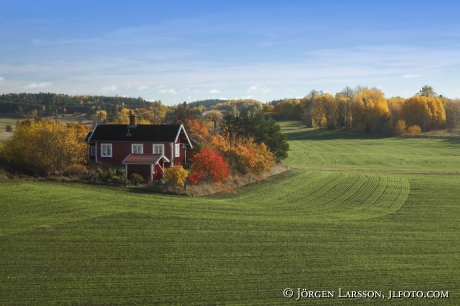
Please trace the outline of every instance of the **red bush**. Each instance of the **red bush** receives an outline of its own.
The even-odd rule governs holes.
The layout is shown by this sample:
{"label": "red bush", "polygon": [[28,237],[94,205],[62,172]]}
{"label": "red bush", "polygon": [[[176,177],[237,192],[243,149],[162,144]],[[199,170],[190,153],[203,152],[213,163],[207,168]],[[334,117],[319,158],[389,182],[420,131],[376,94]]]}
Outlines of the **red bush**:
{"label": "red bush", "polygon": [[193,157],[192,163],[192,170],[189,177],[190,181],[195,184],[201,177],[205,179],[211,179],[215,182],[220,183],[230,176],[229,168],[229,164],[224,160],[223,156],[216,151],[208,148],[204,148],[198,153]]}

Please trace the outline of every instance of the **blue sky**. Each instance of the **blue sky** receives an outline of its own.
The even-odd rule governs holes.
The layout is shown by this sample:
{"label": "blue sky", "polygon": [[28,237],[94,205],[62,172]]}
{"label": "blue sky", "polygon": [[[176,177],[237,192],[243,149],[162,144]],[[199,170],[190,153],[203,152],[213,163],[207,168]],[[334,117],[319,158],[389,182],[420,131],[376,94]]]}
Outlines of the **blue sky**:
{"label": "blue sky", "polygon": [[395,96],[410,97],[424,85],[431,85],[437,93],[452,98],[460,98],[460,1],[280,1],[233,0],[195,1],[84,1],[10,1],[0,0],[0,93],[39,92],[65,93],[71,95],[111,95],[142,97],[147,100],[159,100],[168,105],[211,98],[231,99],[236,98],[250,98],[265,102],[276,99],[304,97],[312,89],[335,93],[347,86],[354,87],[358,85],[379,88],[389,97]]}

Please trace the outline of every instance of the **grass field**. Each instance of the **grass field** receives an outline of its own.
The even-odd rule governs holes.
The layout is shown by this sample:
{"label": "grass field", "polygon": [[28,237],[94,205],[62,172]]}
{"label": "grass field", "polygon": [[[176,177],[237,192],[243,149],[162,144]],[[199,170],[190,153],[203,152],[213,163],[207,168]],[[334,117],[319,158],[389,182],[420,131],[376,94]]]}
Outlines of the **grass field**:
{"label": "grass field", "polygon": [[6,132],[5,129],[7,125],[11,125],[11,126],[13,129],[14,130],[16,123],[16,119],[12,118],[0,118],[0,143],[1,143],[7,140],[11,137],[13,133],[11,132]]}
{"label": "grass field", "polygon": [[[460,258],[460,202],[458,189],[460,185],[460,143],[436,139],[387,139],[310,130],[288,130],[288,136],[292,151],[287,161],[294,169],[261,182],[245,186],[231,193],[195,198],[149,194],[133,190],[79,184],[0,181],[0,305],[280,305],[297,304],[320,305],[456,305],[460,303],[460,274],[457,269]],[[449,299],[409,298],[387,299],[389,290],[449,291]],[[338,290],[381,291],[385,298],[338,298]],[[297,289],[334,291],[334,299],[309,298],[297,301]],[[290,299],[283,297],[284,288],[294,288],[294,297]]]}
{"label": "grass field", "polygon": [[366,170],[377,170],[381,172],[413,171],[426,172],[440,171],[449,172],[460,172],[460,139],[399,138],[384,138],[367,134],[355,134],[336,132],[308,130],[288,130],[287,133],[290,145],[289,158],[285,161],[292,166],[307,168],[355,169]]}

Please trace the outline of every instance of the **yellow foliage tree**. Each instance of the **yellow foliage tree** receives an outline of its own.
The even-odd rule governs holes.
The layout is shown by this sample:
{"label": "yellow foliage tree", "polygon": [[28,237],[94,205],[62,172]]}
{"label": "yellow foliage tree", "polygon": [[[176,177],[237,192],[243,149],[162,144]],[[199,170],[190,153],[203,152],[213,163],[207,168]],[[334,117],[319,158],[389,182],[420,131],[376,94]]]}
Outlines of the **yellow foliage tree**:
{"label": "yellow foliage tree", "polygon": [[163,178],[163,179],[172,184],[176,186],[184,186],[185,181],[188,176],[189,172],[186,170],[180,165],[176,166],[164,169]]}
{"label": "yellow foliage tree", "polygon": [[446,113],[446,127],[449,128],[457,128],[460,124],[460,101],[458,100],[448,100],[444,102],[444,106]]}
{"label": "yellow foliage tree", "polygon": [[131,112],[131,110],[127,108],[122,108],[118,113],[117,111],[116,117],[114,121],[115,124],[129,124],[129,116]]}
{"label": "yellow foliage tree", "polygon": [[285,99],[285,100],[279,103],[275,106],[273,111],[282,119],[297,119],[297,120],[301,118],[302,106],[301,108],[300,100],[296,99]]}
{"label": "yellow foliage tree", "polygon": [[394,131],[394,135],[400,137],[398,136],[403,136],[405,132],[406,128],[406,124],[404,120],[398,120],[395,126]]}
{"label": "yellow foliage tree", "polygon": [[263,107],[263,112],[267,114],[268,113],[270,113],[274,112],[274,106],[271,104],[264,104]]}
{"label": "yellow foliage tree", "polygon": [[416,125],[412,125],[407,128],[407,134],[412,135],[416,135],[421,133],[421,129],[420,126]]}
{"label": "yellow foliage tree", "polygon": [[150,106],[148,110],[153,114],[152,121],[150,121],[154,124],[161,124],[164,120],[168,111],[168,107],[164,105],[163,105],[161,101],[155,101],[150,103]]}
{"label": "yellow foliage tree", "polygon": [[358,92],[355,98],[355,105],[357,112],[357,122],[360,130],[364,130],[369,129],[373,133],[380,133],[384,125],[391,117],[389,108],[386,100],[381,90],[375,89],[363,89],[362,91]]}
{"label": "yellow foliage tree", "polygon": [[233,112],[237,110],[247,109],[251,109],[260,110],[263,108],[263,104],[259,101],[250,99],[238,99],[236,100],[232,100],[225,102],[219,103],[214,106],[212,106],[212,109],[221,110],[225,110],[231,112]]}
{"label": "yellow foliage tree", "polygon": [[322,128],[326,126],[326,112],[324,100],[328,99],[321,95],[319,95],[314,97],[312,104],[310,113],[312,122],[312,126]]}
{"label": "yellow foliage tree", "polygon": [[405,100],[404,98],[398,97],[393,97],[387,100],[387,101],[391,116],[394,122],[397,122],[399,119],[400,121],[400,113],[403,103],[404,105]]}
{"label": "yellow foliage tree", "polygon": [[94,118],[99,122],[104,122],[107,118],[107,111],[103,110],[100,110],[96,111]]}
{"label": "yellow foliage tree", "polygon": [[87,147],[83,140],[81,126],[71,127],[49,121],[40,120],[32,121],[27,121],[23,122],[18,122],[16,129],[11,140],[6,143],[5,148],[5,155],[6,159],[27,169],[45,174],[52,173],[56,173],[61,174],[69,166],[73,164],[85,164],[87,156]]}
{"label": "yellow foliage tree", "polygon": [[348,130],[352,129],[351,128],[351,120],[352,116],[351,109],[351,98],[342,93],[337,93],[335,97],[335,99],[337,107],[337,126],[340,127],[344,127]]}
{"label": "yellow foliage tree", "polygon": [[401,108],[400,114],[400,118],[404,120],[408,126],[417,125],[421,128],[422,131],[428,131],[434,128],[440,128],[444,126],[446,122],[446,115],[444,107],[441,100],[439,98],[422,96],[417,95],[410,98],[405,101]]}

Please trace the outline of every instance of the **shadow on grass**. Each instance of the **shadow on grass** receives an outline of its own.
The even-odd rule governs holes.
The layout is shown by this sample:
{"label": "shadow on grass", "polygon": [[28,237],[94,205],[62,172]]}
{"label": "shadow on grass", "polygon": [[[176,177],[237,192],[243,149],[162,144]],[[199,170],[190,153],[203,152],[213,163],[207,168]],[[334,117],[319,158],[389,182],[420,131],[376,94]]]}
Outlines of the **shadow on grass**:
{"label": "shadow on grass", "polygon": [[357,139],[363,140],[370,139],[377,139],[388,138],[383,136],[369,133],[355,133],[340,131],[333,131],[322,129],[314,129],[312,130],[304,130],[294,131],[286,133],[287,139],[290,140],[327,140],[344,139],[348,139],[352,140]]}
{"label": "shadow on grass", "polygon": [[158,194],[164,195],[183,196],[187,196],[188,195],[183,192],[183,187],[179,187],[176,189],[171,190],[171,188],[164,187],[166,188],[147,186],[140,186],[136,187],[132,186],[134,187],[127,187],[125,190],[128,192],[136,194],[143,194],[160,195]]}
{"label": "shadow on grass", "polygon": [[[446,138],[448,139],[443,139],[443,141],[444,141],[451,145],[460,146],[460,138]],[[460,150],[459,153],[460,155]]]}

